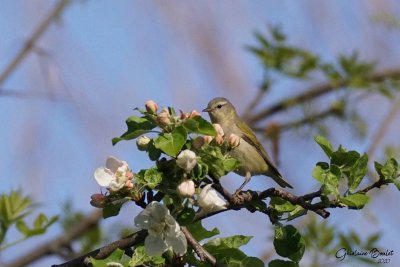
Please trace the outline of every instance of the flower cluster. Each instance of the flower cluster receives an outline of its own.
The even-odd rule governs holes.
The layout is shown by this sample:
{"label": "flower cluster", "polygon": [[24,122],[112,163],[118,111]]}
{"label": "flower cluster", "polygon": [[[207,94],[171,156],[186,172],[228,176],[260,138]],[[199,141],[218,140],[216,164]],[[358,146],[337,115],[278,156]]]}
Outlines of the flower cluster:
{"label": "flower cluster", "polygon": [[[145,110],[138,109],[142,116],[132,116],[127,119],[128,131],[119,137],[113,139],[114,144],[122,140],[136,139],[136,145],[139,151],[145,151],[151,160],[156,162],[155,166],[133,173],[126,162],[112,156],[108,157],[105,166],[97,168],[93,174],[98,184],[109,191],[104,194],[92,194],[91,203],[94,207],[103,208],[103,215],[107,217],[117,215],[122,204],[130,200],[136,201],[141,206],[146,208],[135,217],[135,224],[138,228],[149,230],[145,242],[146,253],[150,256],[160,255],[168,250],[172,250],[178,257],[186,253],[187,242],[176,219],[182,210],[190,209],[194,213],[211,213],[226,209],[228,204],[210,184],[204,183],[204,178],[211,173],[218,172],[214,177],[219,177],[234,169],[236,161],[223,152],[240,145],[240,137],[235,135],[225,136],[221,126],[217,124],[212,124],[202,118],[196,110],[186,113],[181,110],[179,115],[171,108],[160,108],[156,102],[150,100],[145,103]],[[182,199],[182,203],[165,206],[161,203],[152,200],[153,190],[163,193],[166,198]]]}

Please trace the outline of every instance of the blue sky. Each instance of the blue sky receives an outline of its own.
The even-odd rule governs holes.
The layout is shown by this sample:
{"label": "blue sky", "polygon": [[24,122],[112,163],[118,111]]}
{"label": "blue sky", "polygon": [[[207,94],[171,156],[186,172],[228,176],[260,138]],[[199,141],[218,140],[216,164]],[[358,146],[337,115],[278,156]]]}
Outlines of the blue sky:
{"label": "blue sky", "polygon": [[[357,49],[364,60],[380,59],[379,68],[398,67],[400,32],[372,22],[371,17],[380,12],[399,14],[400,4],[395,1],[317,1],[208,1],[85,1],[73,4],[67,8],[58,22],[52,25],[38,43],[38,53],[30,54],[0,89],[13,92],[42,94],[35,98],[0,97],[0,120],[2,124],[0,154],[0,193],[19,188],[32,195],[49,215],[60,213],[60,203],[70,200],[78,210],[89,212],[93,209],[89,204],[90,195],[100,191],[93,178],[94,168],[103,165],[108,154],[127,160],[134,171],[151,165],[145,155],[137,152],[134,142],[124,142],[112,147],[111,138],[125,132],[125,119],[133,113],[132,109],[143,104],[147,99],[153,99],[163,106],[172,106],[185,110],[202,110],[211,98],[222,95],[230,98],[241,113],[253,97],[262,78],[262,70],[256,58],[244,49],[244,45],[255,44],[254,30],[265,32],[268,25],[281,25],[293,45],[312,50],[327,61],[333,61],[338,54],[348,54]],[[2,0],[0,12],[0,71],[7,64],[56,1],[43,0],[25,1]],[[382,245],[400,252],[396,222],[399,218],[393,203],[398,197],[393,188],[387,188],[384,194],[376,195],[367,211],[378,220],[370,222],[365,219],[365,213],[345,210],[334,210],[329,220],[344,229],[358,229],[365,234],[378,231],[386,232]],[[292,134],[285,134],[282,141],[281,170],[301,194],[317,188],[310,174],[315,162],[324,159],[322,153],[313,142]],[[246,249],[251,255],[260,255],[268,243],[270,225],[262,215],[250,214],[255,226],[250,228],[240,220],[244,213],[230,213],[205,222],[209,226],[220,226],[224,235],[239,233],[256,236]],[[314,81],[275,80],[273,89],[264,102],[271,103],[320,80]],[[343,127],[332,137],[335,145],[343,144],[347,147],[363,151],[369,146],[369,140],[358,141],[348,132],[348,128]],[[375,131],[377,121],[387,112],[388,102],[381,98],[375,98],[380,104],[372,114],[368,107],[360,107],[363,114],[371,118],[370,130]],[[248,187],[262,189],[272,185],[269,180],[258,177]],[[234,175],[222,180],[232,190],[242,182]],[[131,222],[138,209],[130,207],[123,211],[127,223]],[[396,134],[386,137],[385,142],[398,144]],[[10,252],[1,259],[7,261],[21,254]],[[28,250],[32,244],[39,242],[39,238],[15,251]],[[398,132],[398,123],[391,128],[392,132]],[[239,224],[231,225],[231,220],[239,220]],[[49,234],[54,237],[58,231],[54,229]]]}

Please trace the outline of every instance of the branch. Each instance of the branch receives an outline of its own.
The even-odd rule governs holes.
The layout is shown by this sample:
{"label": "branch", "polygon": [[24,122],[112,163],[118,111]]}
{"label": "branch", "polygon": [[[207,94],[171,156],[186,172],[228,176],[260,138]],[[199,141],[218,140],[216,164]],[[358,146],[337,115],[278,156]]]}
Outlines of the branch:
{"label": "branch", "polygon": [[[330,83],[326,83],[314,86],[305,92],[298,95],[294,97],[290,97],[283,100],[270,107],[268,107],[252,116],[248,118],[247,122],[250,124],[254,124],[262,120],[267,117],[279,112],[313,99],[334,91],[338,90],[344,87],[349,85],[350,80],[345,79],[338,82],[334,84]],[[384,71],[378,72],[367,77],[365,77],[365,80],[371,82],[380,82],[386,79],[391,78],[395,78],[400,76],[400,69],[390,69]]]}
{"label": "branch", "polygon": [[113,242],[100,248],[67,262],[57,265],[52,265],[52,267],[85,267],[89,266],[89,258],[92,257],[99,259],[105,258],[111,254],[115,249],[119,248],[123,250],[129,249],[134,245],[138,243],[143,242],[148,233],[147,230],[141,230],[124,238]]}
{"label": "branch", "polygon": [[33,250],[22,256],[17,260],[11,263],[5,265],[5,267],[20,267],[25,266],[47,255],[56,254],[62,249],[69,246],[72,241],[85,234],[88,230],[92,229],[97,226],[100,219],[102,215],[102,212],[97,210],[88,216],[83,219],[80,223],[64,234],[42,245],[38,246]]}
{"label": "branch", "polygon": [[47,29],[51,23],[56,18],[60,15],[64,8],[69,2],[71,0],[60,0],[53,9],[34,31],[31,36],[26,42],[25,44],[19,52],[15,57],[8,65],[0,75],[0,87],[16,68],[25,58],[30,52],[39,38],[40,38]]}
{"label": "branch", "polygon": [[213,255],[212,255],[200,245],[197,241],[192,235],[186,227],[182,226],[181,229],[185,236],[188,242],[193,249],[199,257],[202,262],[206,261],[212,265],[213,266],[221,266],[217,261]]}

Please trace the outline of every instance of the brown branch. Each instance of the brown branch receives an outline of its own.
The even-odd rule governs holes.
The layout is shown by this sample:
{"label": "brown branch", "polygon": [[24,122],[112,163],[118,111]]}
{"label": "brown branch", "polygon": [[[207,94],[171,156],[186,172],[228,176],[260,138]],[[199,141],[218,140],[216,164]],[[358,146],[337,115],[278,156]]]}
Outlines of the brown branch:
{"label": "brown branch", "polygon": [[[313,99],[334,91],[341,89],[344,87],[349,85],[350,80],[341,80],[334,84],[330,83],[325,83],[312,87],[307,91],[296,96],[287,98],[275,104],[270,107],[268,107],[252,116],[248,118],[247,122],[252,125],[262,120],[267,117],[279,112]],[[400,69],[390,69],[384,71],[378,72],[367,77],[365,79],[370,82],[380,82],[385,80],[389,78],[395,78],[400,76]]]}
{"label": "brown branch", "polygon": [[188,242],[193,249],[196,253],[202,262],[206,261],[212,265],[213,266],[221,266],[217,261],[215,257],[212,255],[205,249],[201,246],[186,227],[182,226],[181,229],[185,236]]}
{"label": "brown branch", "polygon": [[101,259],[105,258],[111,254],[115,249],[119,248],[123,250],[129,249],[135,244],[143,242],[148,233],[147,230],[141,230],[128,236],[124,238],[113,242],[100,248],[67,262],[57,265],[52,265],[52,267],[85,267],[89,266],[89,257],[93,257],[97,259]]}
{"label": "brown branch", "polygon": [[4,70],[0,75],[0,87],[4,83],[11,74],[30,52],[39,38],[40,38],[47,29],[51,23],[54,19],[58,18],[61,13],[66,5],[68,4],[70,0],[60,0],[53,9],[38,26],[34,31],[31,36],[26,42],[22,48],[12,61],[8,64]]}
{"label": "brown branch", "polygon": [[19,267],[25,266],[47,255],[58,254],[60,250],[66,247],[70,246],[71,242],[86,233],[91,229],[97,226],[102,216],[102,212],[99,210],[97,210],[82,220],[81,219],[80,223],[73,228],[69,231],[62,235],[42,245],[37,246],[34,250],[25,254],[15,261],[11,263],[5,265],[4,267]]}

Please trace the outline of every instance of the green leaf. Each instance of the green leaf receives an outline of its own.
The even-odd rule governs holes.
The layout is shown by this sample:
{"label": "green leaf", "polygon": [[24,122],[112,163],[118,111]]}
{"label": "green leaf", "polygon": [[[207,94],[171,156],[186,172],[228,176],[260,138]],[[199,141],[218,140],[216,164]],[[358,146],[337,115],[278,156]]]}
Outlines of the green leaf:
{"label": "green leaf", "polygon": [[[94,267],[116,266],[129,266],[129,263],[130,257],[124,254],[124,251],[118,248],[115,251],[110,254],[107,258],[103,259],[96,259],[92,257],[90,257],[90,261],[93,266]],[[115,265],[111,264],[115,263]],[[119,263],[120,265],[117,264]]]}
{"label": "green leaf", "polygon": [[201,221],[198,221],[191,224],[187,225],[187,227],[190,232],[197,241],[200,241],[204,239],[212,237],[219,234],[220,233],[218,229],[216,228],[214,228],[210,231],[207,230],[202,226]]}
{"label": "green leaf", "polygon": [[265,266],[262,260],[256,257],[246,257],[242,262],[243,266],[248,267],[265,267]]}
{"label": "green leaf", "polygon": [[130,265],[129,264],[130,267],[141,266],[145,265],[146,266],[161,266],[165,263],[165,259],[161,256],[149,256],[146,254],[145,247],[142,245],[136,247],[133,255],[129,263]]}
{"label": "green leaf", "polygon": [[346,151],[342,149],[332,153],[331,158],[331,164],[334,164],[343,169],[351,168],[357,161],[360,157],[360,155],[357,151],[351,150],[353,151]]}
{"label": "green leaf", "polygon": [[291,261],[287,261],[276,259],[269,262],[268,267],[299,267],[298,263]]}
{"label": "green leaf", "polygon": [[16,225],[17,230],[25,236],[28,236],[29,232],[29,228],[24,221],[21,220],[17,222]]}
{"label": "green leaf", "polygon": [[350,175],[348,178],[348,184],[350,192],[353,192],[359,185],[366,174],[367,173],[368,155],[364,153],[355,163],[350,171]]}
{"label": "green leaf", "polygon": [[321,136],[315,136],[314,139],[320,146],[329,158],[330,158],[333,152],[333,147],[329,141],[325,138]]}
{"label": "green leaf", "polygon": [[161,183],[162,179],[162,173],[158,171],[157,167],[152,167],[148,169],[147,169],[144,174],[144,179],[146,183],[146,184],[149,188],[153,189],[159,185]]}
{"label": "green leaf", "polygon": [[361,193],[356,193],[358,194],[352,194],[345,197],[341,197],[340,200],[340,202],[346,205],[351,209],[360,209],[364,207],[367,203],[369,200],[369,196],[366,195]]}
{"label": "green leaf", "polygon": [[195,211],[191,208],[185,207],[183,210],[178,213],[177,218],[178,223],[182,226],[184,226],[188,225],[192,223],[195,216]]}
{"label": "green leaf", "polygon": [[274,209],[279,212],[289,212],[293,211],[296,207],[296,205],[294,205],[288,201],[283,199],[279,197],[271,197],[270,206]]}
{"label": "green leaf", "polygon": [[223,160],[224,169],[227,173],[232,171],[236,170],[236,169],[239,165],[240,164],[239,161],[234,158],[227,158]]}
{"label": "green leaf", "polygon": [[103,218],[113,217],[114,216],[118,215],[120,210],[122,206],[122,203],[118,202],[119,203],[107,202],[106,203],[103,209]]}
{"label": "green leaf", "polygon": [[314,177],[319,183],[323,184],[325,180],[327,171],[329,168],[329,164],[328,164],[324,162],[319,162],[314,168],[312,172],[313,179]]}
{"label": "green leaf", "polygon": [[294,226],[290,225],[285,225],[287,226],[277,227],[275,231],[275,236],[273,242],[276,251],[280,256],[288,258],[296,262],[300,261],[304,253],[305,247],[305,243],[303,238]]}
{"label": "green leaf", "polygon": [[161,150],[157,149],[154,144],[154,140],[152,140],[149,144],[147,154],[148,152],[148,155],[150,159],[150,160],[154,161],[158,160],[161,155]]}
{"label": "green leaf", "polygon": [[250,241],[252,237],[250,236],[238,235],[233,236],[224,238],[216,238],[206,243],[209,245],[218,247],[219,246],[225,246],[229,248],[238,248],[246,244]]}
{"label": "green leaf", "polygon": [[178,126],[170,133],[164,133],[160,134],[160,136],[154,140],[155,147],[162,150],[165,153],[170,156],[175,157],[182,148],[186,141],[187,137],[187,132],[184,127],[180,126]]}
{"label": "green leaf", "polygon": [[398,165],[397,161],[393,158],[390,158],[381,169],[381,173],[383,176],[385,180],[389,180],[391,181],[395,180],[398,176]]}
{"label": "green leaf", "polygon": [[203,134],[205,135],[216,136],[217,133],[216,133],[215,129],[212,124],[207,121],[200,116],[195,116],[194,118],[188,119],[185,120],[182,125],[191,132],[194,133]]}
{"label": "green leaf", "polygon": [[112,139],[112,144],[114,145],[120,141],[125,140],[130,140],[136,138],[141,135],[147,133],[151,130],[155,128],[157,126],[154,122],[150,121],[145,117],[139,117],[134,115],[134,116],[129,117],[126,121],[126,122],[128,129],[126,132],[119,137],[116,137]]}

